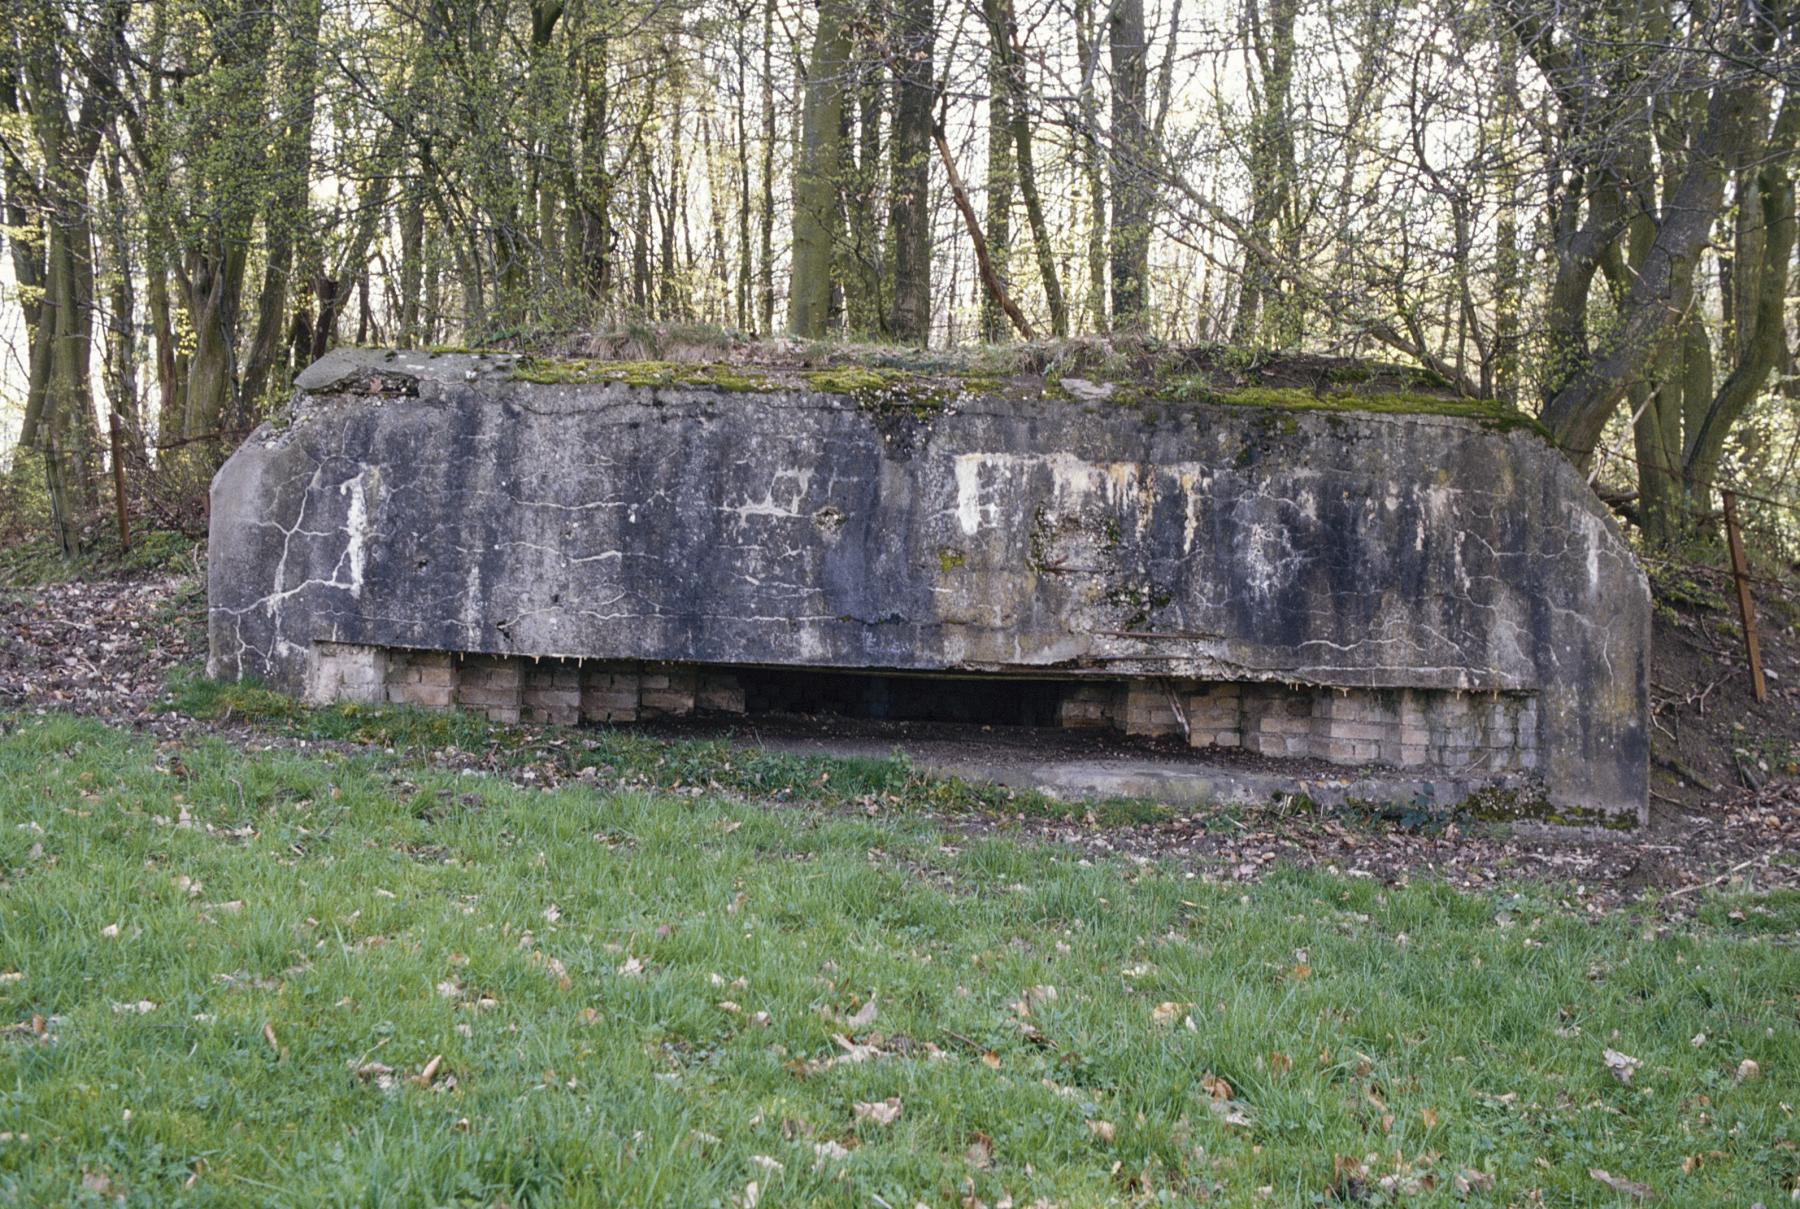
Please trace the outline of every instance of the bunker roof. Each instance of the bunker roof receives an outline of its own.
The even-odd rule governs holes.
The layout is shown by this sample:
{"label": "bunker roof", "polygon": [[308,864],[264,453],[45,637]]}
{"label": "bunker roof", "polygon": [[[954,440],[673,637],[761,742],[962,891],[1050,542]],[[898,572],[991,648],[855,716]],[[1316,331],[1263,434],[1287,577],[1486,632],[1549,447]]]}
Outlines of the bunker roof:
{"label": "bunker roof", "polygon": [[848,397],[866,406],[927,411],[967,397],[1062,402],[1097,407],[1239,406],[1277,411],[1433,415],[1465,418],[1502,431],[1524,428],[1545,435],[1535,419],[1501,402],[1468,397],[1429,369],[1345,357],[1255,355],[1223,346],[1177,348],[1138,342],[1073,340],[928,352],[898,347],[798,341],[685,341],[636,335],[589,337],[558,350],[444,347],[418,351],[339,349],[301,373],[295,385],[309,393],[380,393],[380,377],[453,381],[515,381],[552,386],[606,386],[695,389],[748,394],[806,391]]}

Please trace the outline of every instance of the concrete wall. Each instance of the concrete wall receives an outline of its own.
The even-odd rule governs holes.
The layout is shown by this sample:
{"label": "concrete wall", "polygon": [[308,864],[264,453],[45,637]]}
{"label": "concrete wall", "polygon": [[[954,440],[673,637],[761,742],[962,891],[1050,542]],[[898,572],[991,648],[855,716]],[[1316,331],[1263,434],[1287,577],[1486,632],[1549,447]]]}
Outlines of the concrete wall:
{"label": "concrete wall", "polygon": [[[946,408],[881,408],[797,389],[754,394],[691,388],[529,385],[471,358],[357,353],[313,367],[285,427],[262,429],[233,456],[212,487],[211,671],[305,692],[310,670],[355,693],[363,674],[317,653],[327,644],[600,660],[1132,676],[1237,684],[1237,706],[1196,704],[1205,729],[1252,747],[1304,732],[1325,758],[1491,758],[1492,736],[1522,728],[1550,803],[1637,815],[1646,795],[1649,604],[1646,582],[1605,511],[1570,467],[1534,435],[1439,416],[1291,413],[1225,405],[1130,407],[965,396]],[[1259,703],[1258,685],[1415,691],[1342,718],[1318,695]],[[520,683],[518,700],[482,708],[567,717],[569,685]],[[1174,712],[1146,689],[1125,704],[1127,728],[1165,725]],[[1500,721],[1475,715],[1492,699],[1525,702]],[[1469,719],[1418,705],[1463,695]]]}

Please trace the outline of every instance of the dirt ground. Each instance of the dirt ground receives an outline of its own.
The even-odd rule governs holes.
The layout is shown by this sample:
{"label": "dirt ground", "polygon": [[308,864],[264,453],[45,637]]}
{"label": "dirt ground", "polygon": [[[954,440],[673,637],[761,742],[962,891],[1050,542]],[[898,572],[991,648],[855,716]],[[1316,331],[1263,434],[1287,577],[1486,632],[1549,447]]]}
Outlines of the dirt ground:
{"label": "dirt ground", "polygon": [[[1707,891],[1800,889],[1800,784],[1794,762],[1800,749],[1800,647],[1793,628],[1794,602],[1785,598],[1766,601],[1763,645],[1770,700],[1759,706],[1751,696],[1734,612],[1697,606],[1659,611],[1653,674],[1656,747],[1651,824],[1634,832],[1600,835],[1458,825],[1418,827],[1407,821],[1296,807],[1199,810],[1157,823],[1102,827],[1090,821],[957,815],[940,820],[953,831],[971,834],[1007,827],[1070,846],[1086,855],[1175,860],[1199,877],[1247,881],[1284,866],[1324,867],[1393,884],[1434,877],[1471,889],[1523,878],[1565,887],[1571,909],[1600,911],[1656,890],[1665,911],[1691,911]],[[204,658],[204,588],[194,574],[0,590],[0,709],[65,709],[171,741],[208,733],[265,748],[286,741],[235,722],[207,723],[169,712],[163,704],[170,673]],[[503,771],[533,785],[553,784],[560,774],[551,751],[542,763]],[[452,764],[494,769],[491,753],[469,752],[450,757]]]}

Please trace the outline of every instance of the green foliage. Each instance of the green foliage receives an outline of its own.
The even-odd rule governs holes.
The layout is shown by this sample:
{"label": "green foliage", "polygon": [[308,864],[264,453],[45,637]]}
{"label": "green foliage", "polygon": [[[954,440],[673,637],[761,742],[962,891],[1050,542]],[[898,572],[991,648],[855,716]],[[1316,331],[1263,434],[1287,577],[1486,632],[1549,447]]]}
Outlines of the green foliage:
{"label": "green foliage", "polygon": [[[919,816],[748,805],[709,789],[673,794],[581,782],[546,792],[403,760],[144,739],[54,714],[0,721],[0,1199],[22,1204],[351,1203],[534,1204],[725,1205],[754,1181],[763,1206],[985,1203],[1445,1204],[1514,1204],[1617,1204],[1589,1168],[1648,1183],[1671,1205],[1784,1203],[1795,1181],[1792,896],[1708,901],[1699,924],[1657,928],[1629,914],[1593,917],[1547,892],[1501,886],[1486,894],[1291,872],[1242,886],[1187,879],[1160,865],[1086,859],[1012,835],[945,832]],[[1607,1071],[1607,1048],[1640,1060],[1629,1085]],[[900,1113],[884,1126],[855,1110],[893,1097]]]}
{"label": "green foliage", "polygon": [[15,448],[8,454],[6,464],[0,474],[0,546],[11,546],[42,534],[49,526],[50,507],[41,455],[32,450]]}

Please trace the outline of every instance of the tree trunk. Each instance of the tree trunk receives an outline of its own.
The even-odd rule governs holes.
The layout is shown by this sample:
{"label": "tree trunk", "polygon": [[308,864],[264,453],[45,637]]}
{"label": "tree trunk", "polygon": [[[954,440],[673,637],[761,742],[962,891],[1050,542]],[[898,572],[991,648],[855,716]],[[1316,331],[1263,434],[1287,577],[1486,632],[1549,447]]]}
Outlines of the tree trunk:
{"label": "tree trunk", "polygon": [[1150,189],[1146,171],[1152,149],[1147,146],[1146,118],[1148,77],[1146,36],[1143,0],[1117,0],[1109,22],[1109,44],[1112,73],[1112,124],[1111,191],[1113,203],[1110,244],[1114,325],[1123,330],[1144,330],[1148,323]]}
{"label": "tree trunk", "polygon": [[399,218],[400,262],[400,294],[396,336],[398,347],[414,349],[428,342],[421,339],[421,311],[423,299],[424,261],[424,221],[423,184],[410,172],[404,186]]}
{"label": "tree trunk", "polygon": [[1752,266],[1740,252],[1737,276],[1755,288],[1740,288],[1738,361],[1689,434],[1684,461],[1691,495],[1702,506],[1708,499],[1728,435],[1776,368],[1786,363],[1788,351],[1785,309],[1796,238],[1796,191],[1785,158],[1800,137],[1800,105],[1791,94],[1784,100],[1761,165],[1755,173],[1753,187],[1740,195],[1739,210],[1752,210],[1760,217],[1759,262]]}
{"label": "tree trunk", "polygon": [[751,236],[751,216],[752,202],[747,119],[748,52],[746,37],[751,11],[747,0],[738,3],[735,48],[737,86],[734,101],[734,121],[737,145],[735,166],[737,171],[737,265],[735,295],[736,328],[741,332],[749,330],[751,281],[754,269]]}
{"label": "tree trunk", "polygon": [[[1252,93],[1249,164],[1252,213],[1247,226],[1263,244],[1275,244],[1275,226],[1288,208],[1292,188],[1293,133],[1289,106],[1295,44],[1294,28],[1299,6],[1296,0],[1271,0],[1266,22],[1260,7],[1263,0],[1245,0],[1247,42],[1256,64],[1258,86]],[[1243,283],[1230,341],[1243,348],[1261,344],[1276,347],[1295,343],[1299,335],[1289,317],[1267,314],[1277,308],[1280,292],[1279,266],[1246,247]]]}
{"label": "tree trunk", "polygon": [[1103,163],[1098,132],[1098,106],[1094,84],[1099,68],[1098,37],[1094,22],[1092,0],[1076,0],[1075,17],[1078,63],[1082,76],[1078,102],[1083,131],[1081,142],[1081,163],[1089,212],[1086,240],[1088,322],[1093,332],[1104,333],[1107,327],[1106,287],[1107,277],[1107,215]]}
{"label": "tree trunk", "polygon": [[1015,183],[1013,101],[1003,35],[1009,7],[1004,0],[984,0],[984,17],[990,33],[987,79],[988,87],[985,239],[990,268],[1003,288],[1000,295],[989,289],[984,295],[981,312],[982,339],[996,344],[1010,338],[1010,322],[998,299],[1011,290],[1010,254],[1011,250],[1011,220]]}
{"label": "tree trunk", "polygon": [[[856,117],[857,149],[853,163],[847,155],[843,181],[846,234],[840,246],[843,264],[839,277],[846,289],[845,310],[848,328],[854,334],[886,334],[888,327],[883,296],[884,271],[879,202],[884,75],[881,63],[864,49],[853,68],[856,85],[857,112]],[[845,124],[848,128],[850,115],[846,105]]]}
{"label": "tree trunk", "polygon": [[106,208],[110,312],[107,316],[107,335],[105,355],[106,387],[112,416],[116,418],[135,461],[142,466],[146,455],[140,411],[137,363],[135,275],[126,223],[127,198],[116,149],[106,154],[104,175],[108,204]]}
{"label": "tree trunk", "polygon": [[930,168],[932,113],[935,100],[933,7],[930,0],[900,0],[894,73],[894,116],[890,152],[890,242],[894,256],[892,326],[893,337],[922,347],[929,344],[932,318]]}
{"label": "tree trunk", "polygon": [[1038,187],[1033,154],[1032,128],[1022,53],[1017,45],[1012,0],[988,0],[988,11],[1000,17],[998,24],[989,26],[996,56],[1000,59],[1003,86],[1009,93],[1009,112],[1017,176],[1032,233],[1037,268],[1051,318],[1052,334],[1059,339],[1069,335],[1067,311]]}
{"label": "tree trunk", "polygon": [[[311,147],[317,91],[318,39],[322,10],[321,0],[299,0],[294,6],[294,23],[284,47],[279,100],[285,115],[276,152],[276,176],[263,222],[266,246],[263,280],[257,303],[256,319],[238,401],[245,412],[259,408],[285,345],[289,291],[296,237],[305,229],[310,181]],[[232,416],[233,427],[247,427],[248,413]]]}
{"label": "tree trunk", "polygon": [[773,69],[773,21],[775,0],[765,0],[763,11],[762,40],[762,152],[760,169],[761,187],[759,198],[759,333],[766,336],[773,333],[775,302],[773,236],[775,220],[774,154],[777,135]]}
{"label": "tree trunk", "polygon": [[801,145],[794,175],[793,243],[788,327],[793,336],[820,338],[828,329],[831,314],[833,253],[840,234],[839,183],[843,170],[842,135],[844,84],[850,53],[848,29],[853,12],[847,0],[822,0],[804,91]]}

